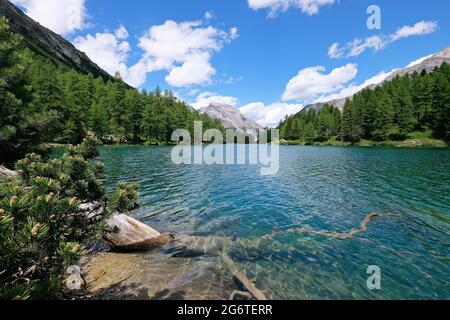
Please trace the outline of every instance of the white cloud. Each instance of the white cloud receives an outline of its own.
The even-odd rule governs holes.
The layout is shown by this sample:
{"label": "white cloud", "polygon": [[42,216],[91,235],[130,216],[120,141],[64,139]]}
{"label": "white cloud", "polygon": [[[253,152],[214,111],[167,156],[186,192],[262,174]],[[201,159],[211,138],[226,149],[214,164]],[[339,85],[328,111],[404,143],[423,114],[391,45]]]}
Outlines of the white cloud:
{"label": "white cloud", "polygon": [[358,72],[357,64],[348,64],[344,66],[333,70],[328,74],[324,73],[326,69],[322,66],[310,67],[299,71],[298,75],[291,79],[288,83],[282,97],[282,101],[302,100],[307,101],[311,100],[325,94],[335,93],[342,88],[344,84],[355,78]]}
{"label": "white cloud", "polygon": [[269,17],[274,17],[280,12],[287,11],[290,7],[294,7],[300,9],[304,13],[311,15],[318,14],[321,6],[332,4],[336,2],[335,0],[248,0],[249,7],[254,10],[265,9],[269,9]]}
{"label": "white cloud", "polygon": [[72,33],[77,30],[81,30],[86,27],[86,23],[87,11],[85,5],[85,0],[12,0],[13,3],[24,9],[26,14],[36,21],[58,34],[67,35]]}
{"label": "white cloud", "polygon": [[137,87],[145,81],[146,71],[146,67],[139,64],[137,64],[128,69],[127,60],[130,50],[130,46],[127,41],[121,40],[124,35],[123,31],[127,29],[120,28],[114,33],[98,33],[94,36],[88,35],[85,37],[77,37],[74,41],[75,46],[81,51],[85,52],[91,59],[107,72],[113,75],[117,72],[119,72],[126,83]]}
{"label": "white cloud", "polygon": [[231,28],[229,32],[203,25],[200,21],[185,22],[179,23],[172,21],[166,21],[163,25],[153,26],[139,39],[139,47],[144,51],[141,58],[135,65],[128,67],[127,61],[130,50],[130,45],[126,40],[129,35],[125,27],[121,26],[113,33],[108,32],[76,38],[74,43],[78,49],[84,52],[96,63],[112,75],[119,72],[124,80],[132,86],[138,87],[145,83],[148,73],[158,71],[168,71],[165,80],[171,85],[177,87],[208,84],[216,73],[215,69],[211,64],[211,59],[214,52],[220,51],[225,44],[230,42],[237,37],[237,28]]}
{"label": "white cloud", "polygon": [[215,75],[216,71],[209,62],[210,58],[209,53],[197,53],[190,55],[186,56],[185,62],[180,66],[174,67],[170,72],[164,79],[171,85],[177,87],[181,87],[198,84],[206,84],[210,83],[211,76]]}
{"label": "white cloud", "polygon": [[126,28],[122,25],[117,29],[115,33],[117,38],[121,40],[127,39],[129,36],[129,34]]}
{"label": "white cloud", "polygon": [[342,51],[339,47],[339,43],[334,43],[329,47],[328,52],[328,56],[331,58],[341,58],[342,56]]}
{"label": "white cloud", "polygon": [[268,127],[273,128],[277,126],[287,116],[298,113],[304,106],[300,104],[274,103],[270,105],[266,105],[261,102],[255,102],[244,106],[239,109],[247,118],[255,121],[264,127]]}
{"label": "white cloud", "polygon": [[207,11],[204,16],[204,17],[206,20],[210,20],[214,18],[215,18],[215,16],[213,12],[211,11]]}
{"label": "white cloud", "polygon": [[353,57],[358,56],[368,49],[373,49],[375,52],[381,50],[386,44],[382,37],[378,36],[372,36],[363,40],[361,39],[356,39],[348,43],[343,47],[339,47],[339,43],[335,43],[331,45],[328,51],[329,58]]}
{"label": "white cloud", "polygon": [[412,26],[405,26],[398,29],[395,33],[388,36],[380,35],[368,37],[364,39],[355,39],[342,46],[338,43],[333,43],[328,50],[328,56],[333,59],[348,57],[355,57],[360,55],[367,50],[371,49],[376,52],[384,48],[390,44],[404,38],[429,34],[437,30],[438,25],[437,22],[431,21],[421,21]]}
{"label": "white cloud", "polygon": [[237,39],[239,35],[238,36],[238,31],[237,27],[232,27],[230,30],[230,38],[233,40]]}
{"label": "white cloud", "polygon": [[436,31],[438,27],[438,23],[434,21],[422,21],[417,23],[413,26],[405,26],[399,29],[392,35],[390,37],[391,42],[393,42],[403,38],[408,38],[406,37],[425,35],[432,33]]}
{"label": "white cloud", "polygon": [[215,93],[209,92],[204,92],[197,96],[197,97],[195,102],[191,104],[194,108],[198,110],[202,108],[207,107],[211,104],[214,103],[229,105],[229,106],[236,107],[238,103],[239,102],[237,98],[230,96],[222,96]]}
{"label": "white cloud", "polygon": [[194,21],[178,23],[174,21],[169,20],[162,25],[151,27],[145,35],[140,38],[139,45],[145,52],[143,57],[139,63],[146,68],[147,72],[166,70],[170,73],[166,76],[166,80],[171,86],[181,87],[193,85],[201,85],[210,83],[212,77],[216,72],[210,61],[213,53],[221,50],[224,44],[228,43],[235,39],[237,35],[237,29],[232,28],[230,33],[209,26],[205,26],[199,21]]}

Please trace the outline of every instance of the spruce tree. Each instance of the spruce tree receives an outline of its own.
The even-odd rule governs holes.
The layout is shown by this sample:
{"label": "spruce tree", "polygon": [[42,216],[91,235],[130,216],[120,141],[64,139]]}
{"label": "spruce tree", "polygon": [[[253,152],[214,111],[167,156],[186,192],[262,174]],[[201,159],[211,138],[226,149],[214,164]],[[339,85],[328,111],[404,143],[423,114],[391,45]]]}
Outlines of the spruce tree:
{"label": "spruce tree", "polygon": [[311,122],[309,122],[305,127],[304,135],[305,143],[305,144],[309,145],[313,144],[316,138],[316,131],[313,123]]}
{"label": "spruce tree", "polygon": [[44,134],[49,127],[54,122],[56,117],[53,111],[48,112],[46,111],[39,113],[33,111],[29,103],[31,99],[31,95],[27,88],[27,83],[25,75],[25,70],[30,66],[32,54],[24,46],[22,38],[10,31],[6,18],[0,16],[0,163],[11,165],[17,159],[39,146],[44,139]]}

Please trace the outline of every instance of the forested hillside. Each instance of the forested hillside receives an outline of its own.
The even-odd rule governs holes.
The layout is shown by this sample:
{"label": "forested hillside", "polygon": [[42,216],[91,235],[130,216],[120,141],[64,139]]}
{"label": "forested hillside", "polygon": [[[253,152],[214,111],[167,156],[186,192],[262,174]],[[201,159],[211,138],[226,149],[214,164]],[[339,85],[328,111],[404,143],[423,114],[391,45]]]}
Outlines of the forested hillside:
{"label": "forested hillside", "polygon": [[425,72],[395,78],[386,82],[374,89],[366,89],[347,100],[342,112],[336,107],[326,105],[318,112],[312,109],[304,111],[288,118],[280,124],[281,136],[284,140],[297,141],[309,144],[331,140],[338,140],[351,143],[357,143],[363,140],[369,140],[381,142],[390,140],[397,141],[405,140],[421,133],[439,139],[450,141],[450,66],[444,62],[440,67],[429,73]]}
{"label": "forested hillside", "polygon": [[12,163],[44,142],[67,143],[75,144],[81,142],[86,135],[91,132],[107,143],[162,143],[170,141],[172,132],[179,127],[193,131],[194,121],[201,120],[205,130],[209,128],[223,128],[220,122],[190,109],[185,103],[179,101],[169,92],[162,92],[158,89],[153,92],[141,92],[126,85],[117,74],[114,80],[105,82],[101,77],[95,78],[90,74],[82,74],[31,51],[23,40],[21,36],[10,31],[7,20],[0,16],[0,163]]}

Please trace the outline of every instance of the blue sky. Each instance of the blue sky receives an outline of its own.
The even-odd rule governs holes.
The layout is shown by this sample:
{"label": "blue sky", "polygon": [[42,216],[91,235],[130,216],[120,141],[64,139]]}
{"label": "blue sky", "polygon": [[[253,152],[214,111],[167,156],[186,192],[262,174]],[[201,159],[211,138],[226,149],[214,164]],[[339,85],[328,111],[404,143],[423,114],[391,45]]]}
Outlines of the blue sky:
{"label": "blue sky", "polygon": [[[181,98],[198,108],[212,101],[228,103],[242,110],[249,117],[266,125],[274,125],[287,114],[297,112],[304,104],[354,93],[367,80],[378,75],[373,81],[379,81],[390,71],[449,46],[450,23],[448,17],[450,2],[446,0],[411,1],[403,0],[368,1],[360,0],[137,0],[120,1],[91,0],[13,0],[31,16],[73,42],[108,72],[121,71],[127,81],[141,88],[152,90],[157,86],[174,91]],[[381,30],[369,30],[366,23],[369,16],[366,12],[369,5],[378,5],[381,10]],[[79,18],[72,21],[68,13],[79,13]],[[334,50],[329,50],[334,43]]]}

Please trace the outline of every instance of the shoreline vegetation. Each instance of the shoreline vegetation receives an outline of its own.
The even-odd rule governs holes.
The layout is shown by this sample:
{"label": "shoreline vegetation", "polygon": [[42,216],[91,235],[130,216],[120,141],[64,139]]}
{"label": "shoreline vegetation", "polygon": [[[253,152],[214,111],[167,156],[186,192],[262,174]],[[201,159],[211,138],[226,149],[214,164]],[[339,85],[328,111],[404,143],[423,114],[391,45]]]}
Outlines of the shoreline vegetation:
{"label": "shoreline vegetation", "polygon": [[[307,142],[304,140],[289,140],[281,139],[278,144],[285,146],[322,146],[345,147],[379,147],[402,148],[446,148],[450,147],[449,143],[441,139],[435,139],[430,131],[426,131],[424,132],[414,132],[408,135],[408,138],[403,140],[388,140],[384,141],[364,140],[357,142],[348,142],[340,140],[335,137],[323,142]],[[175,142],[156,142],[148,144],[102,144],[101,147],[142,146],[149,146],[153,147],[164,146],[174,146],[179,145]],[[44,149],[60,149],[68,147],[64,144],[52,143],[44,143],[40,146]],[[204,141],[204,145],[211,144]]]}
{"label": "shoreline vegetation", "polygon": [[443,140],[429,137],[430,138],[414,138],[398,141],[382,141],[364,140],[354,143],[333,139],[323,142],[306,143],[305,141],[301,141],[299,140],[295,141],[281,140],[279,144],[287,146],[320,146],[327,147],[325,146],[336,147],[370,147],[374,148],[378,147],[399,148],[446,148],[450,147],[450,145]]}

